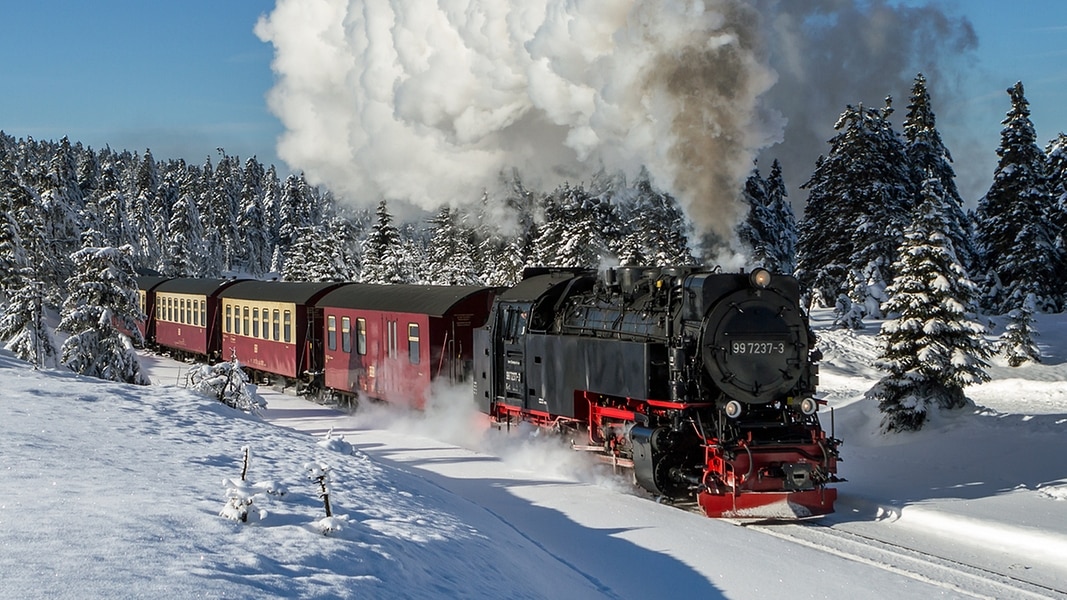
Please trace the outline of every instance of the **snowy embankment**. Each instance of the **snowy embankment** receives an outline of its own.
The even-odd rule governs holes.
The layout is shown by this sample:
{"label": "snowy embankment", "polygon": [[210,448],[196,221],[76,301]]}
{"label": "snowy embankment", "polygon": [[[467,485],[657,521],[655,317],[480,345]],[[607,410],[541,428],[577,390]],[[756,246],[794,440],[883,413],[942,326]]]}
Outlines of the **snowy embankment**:
{"label": "snowy embankment", "polygon": [[[991,368],[994,381],[968,391],[978,406],[935,418],[922,432],[884,437],[877,432],[878,411],[861,397],[875,380],[873,329],[858,333],[817,329],[824,354],[821,390],[831,403],[836,434],[845,440],[838,512],[825,520],[827,538],[799,539],[784,528],[769,532],[736,526],[651,502],[602,469],[527,430],[495,433],[467,410],[464,391],[441,395],[425,415],[398,414],[380,406],[353,416],[270,390],[261,390],[270,404],[262,416],[247,416],[176,385],[185,365],[144,357],[155,386],[143,388],[87,380],[62,371],[35,372],[5,355],[0,361],[0,589],[1,598],[168,597],[550,598],[753,597],[1060,597],[1067,584],[1067,317],[1055,314],[1039,321],[1046,364]],[[257,521],[242,523],[221,518],[229,494],[223,480],[240,480],[244,446],[251,448],[247,486],[288,490],[283,497],[263,493],[252,500]],[[329,466],[333,532],[321,534],[324,505],[308,472],[309,463]],[[839,534],[881,540],[884,546],[847,550]],[[893,548],[906,548],[914,566],[904,568]],[[985,584],[983,572],[1002,581]],[[923,563],[949,564],[937,571]]]}

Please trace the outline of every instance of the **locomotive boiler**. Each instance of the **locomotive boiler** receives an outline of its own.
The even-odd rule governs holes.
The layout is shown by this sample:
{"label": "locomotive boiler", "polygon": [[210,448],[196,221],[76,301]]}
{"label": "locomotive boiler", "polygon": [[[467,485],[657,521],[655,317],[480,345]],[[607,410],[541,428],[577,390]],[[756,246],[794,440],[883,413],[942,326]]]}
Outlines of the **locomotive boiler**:
{"label": "locomotive boiler", "polygon": [[821,429],[816,395],[818,350],[801,305],[797,280],[758,268],[748,273],[725,273],[694,267],[660,268],[618,267],[602,273],[570,269],[533,269],[524,274],[524,280],[497,296],[485,327],[474,333],[475,398],[481,409],[501,424],[524,420],[574,435],[576,448],[597,452],[612,463],[632,469],[635,482],[659,498],[696,502],[708,516],[803,517],[833,512],[839,441]]}

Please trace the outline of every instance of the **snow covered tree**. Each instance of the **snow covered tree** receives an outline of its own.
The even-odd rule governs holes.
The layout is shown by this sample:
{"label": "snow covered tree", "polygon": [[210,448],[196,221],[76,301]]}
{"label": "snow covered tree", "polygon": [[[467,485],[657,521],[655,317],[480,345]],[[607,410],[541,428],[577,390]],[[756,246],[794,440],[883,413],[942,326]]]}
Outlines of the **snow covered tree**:
{"label": "snow covered tree", "polygon": [[998,346],[1001,353],[1006,356],[1011,367],[1017,367],[1029,362],[1040,363],[1041,353],[1033,338],[1038,335],[1034,327],[1035,320],[1033,316],[1036,300],[1034,294],[1028,294],[1021,306],[1010,311],[1008,315],[1009,321],[1004,332],[998,340]]}
{"label": "snow covered tree", "polygon": [[965,405],[964,387],[989,380],[984,359],[989,358],[989,350],[984,339],[984,326],[967,318],[968,311],[976,299],[977,289],[960,263],[946,231],[952,226],[944,212],[943,189],[938,176],[932,176],[924,182],[924,200],[906,231],[895,268],[896,275],[888,289],[889,299],[882,308],[891,318],[884,323],[879,334],[882,350],[876,366],[889,372],[867,393],[867,397],[878,400],[883,417],[881,427],[883,432],[917,430],[925,423],[930,408],[953,409]]}
{"label": "snow covered tree", "polygon": [[739,226],[738,237],[749,253],[753,266],[761,266],[775,272],[792,274],[795,262],[796,230],[795,216],[786,198],[787,194],[782,177],[781,164],[775,160],[768,178],[764,180],[756,168],[746,181],[743,197],[749,207],[745,220]]}
{"label": "snow covered tree", "polygon": [[938,178],[944,191],[943,200],[945,204],[942,211],[948,220],[948,229],[945,233],[951,240],[962,265],[970,272],[976,267],[976,253],[973,242],[972,226],[963,209],[963,201],[956,186],[951,154],[945,146],[936,125],[936,119],[932,108],[925,77],[920,73],[915,78],[907,113],[903,125],[907,158],[914,174],[916,191],[921,194],[922,183],[929,173]]}
{"label": "snow covered tree", "polygon": [[399,230],[393,224],[393,216],[389,213],[386,201],[381,200],[376,211],[377,219],[363,245],[363,259],[361,281],[367,283],[407,283],[403,248]]}
{"label": "snow covered tree", "polygon": [[240,194],[240,209],[237,219],[237,229],[238,243],[235,249],[235,257],[244,268],[255,277],[260,277],[270,269],[272,243],[266,211],[263,204],[264,192],[263,188],[265,175],[262,165],[253,158],[245,162],[243,185]]}
{"label": "snow covered tree", "polygon": [[819,159],[813,177],[801,187],[810,190],[805,217],[799,227],[797,266],[797,277],[827,306],[842,292],[849,292],[854,303],[870,305],[867,298],[858,298],[855,289],[845,289],[849,276],[870,290],[871,294],[861,294],[878,300],[876,293],[892,278],[892,264],[906,223],[914,204],[913,184],[902,140],[890,125],[888,118],[892,111],[888,98],[887,105],[882,111],[849,106],[835,125],[839,133],[832,140],[829,154]]}
{"label": "snow covered tree", "polygon": [[161,192],[162,181],[157,164],[149,148],[145,153],[137,169],[129,199],[129,216],[133,235],[138,243],[136,249],[138,265],[154,265],[158,263],[161,251],[159,243],[163,236],[158,235],[161,230],[157,228],[157,222],[164,220]]}
{"label": "snow covered tree", "polygon": [[59,365],[59,351],[53,333],[45,322],[43,285],[38,281],[31,281],[27,278],[25,284],[19,289],[9,293],[10,299],[0,318],[0,339],[6,340],[5,348],[21,359],[31,363],[36,367],[52,368]]}
{"label": "snow covered tree", "polygon": [[472,253],[471,232],[462,226],[457,213],[445,205],[430,222],[431,228],[431,238],[428,250],[427,283],[439,285],[478,285]]}
{"label": "snow covered tree", "polygon": [[30,262],[20,236],[18,224],[14,220],[11,212],[3,206],[7,203],[0,199],[0,299],[10,298],[12,294],[26,285],[27,281],[27,273]]}
{"label": "snow covered tree", "polygon": [[62,347],[61,363],[77,373],[108,380],[147,385],[149,381],[141,368],[133,346],[143,344],[143,339],[136,323],[144,321],[145,316],[141,313],[132,259],[133,249],[128,245],[120,248],[108,247],[87,247],[73,254],[75,271],[70,284],[70,294],[63,306],[58,330],[71,334]]}
{"label": "snow covered tree", "polygon": [[31,221],[22,221],[29,226],[33,220],[39,220],[33,229],[23,229],[21,233],[30,253],[36,257],[38,274],[42,281],[55,282],[57,288],[65,284],[71,273],[70,254],[80,247],[79,233],[83,228],[79,211],[84,207],[85,199],[77,179],[77,162],[74,150],[65,136],[55,151],[50,162],[46,179],[33,195],[39,198],[39,204]]}
{"label": "snow covered tree", "polygon": [[100,245],[116,247],[135,244],[135,235],[129,220],[127,209],[127,196],[121,183],[120,165],[113,162],[107,162],[102,167],[100,184],[87,201],[81,218],[84,225],[82,233],[82,245]]}
{"label": "snow covered tree", "polygon": [[347,255],[342,240],[332,234],[326,226],[300,228],[295,233],[295,241],[289,248],[285,258],[282,279],[286,281],[349,281],[354,277],[350,266],[352,262]]}
{"label": "snow covered tree", "polygon": [[1060,287],[1062,282],[1056,278],[1056,265],[1060,264],[1061,258],[1053,242],[1054,236],[1048,226],[1054,214],[1053,200],[1047,185],[1045,154],[1038,145],[1022,83],[1018,82],[1008,90],[1012,105],[1003,122],[1000,147],[996,150],[999,158],[991,188],[978,204],[976,221],[977,243],[981,255],[986,291],[983,300],[986,308],[999,314],[1021,305],[1029,293],[1035,294],[1037,311],[1052,312],[1060,309]]}
{"label": "snow covered tree", "polygon": [[[1059,258],[1059,263],[1056,267],[1057,279],[1062,282],[1067,282],[1067,134],[1061,133],[1046,146],[1049,191],[1051,195],[1053,213],[1050,220],[1052,229],[1055,235],[1054,246]],[[1067,306],[1067,288],[1064,288],[1061,304]]]}
{"label": "snow covered tree", "polygon": [[620,223],[618,215],[608,196],[604,194],[594,195],[580,186],[574,187],[565,183],[545,198],[545,221],[535,242],[534,255],[538,263],[547,266],[576,267],[598,267],[603,260],[614,257],[620,238]]}
{"label": "snow covered tree", "polygon": [[184,195],[173,208],[167,230],[167,238],[161,245],[164,251],[162,256],[159,270],[165,275],[173,277],[189,277],[202,276],[207,272],[201,260],[205,249],[204,235],[196,200],[192,195]]}

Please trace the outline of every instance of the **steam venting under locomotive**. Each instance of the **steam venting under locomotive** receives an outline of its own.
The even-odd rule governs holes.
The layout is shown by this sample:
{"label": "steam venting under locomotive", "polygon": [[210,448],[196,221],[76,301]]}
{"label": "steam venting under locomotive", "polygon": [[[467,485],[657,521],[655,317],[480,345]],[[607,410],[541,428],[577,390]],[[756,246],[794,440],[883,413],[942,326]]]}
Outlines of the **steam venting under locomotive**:
{"label": "steam venting under locomotive", "polygon": [[815,397],[819,354],[802,307],[796,279],[757,268],[750,273],[725,273],[690,267],[664,268],[618,267],[599,275],[587,270],[529,269],[522,282],[498,295],[485,328],[475,332],[475,396],[482,410],[501,422],[523,420],[588,435],[577,447],[599,453],[616,464],[632,467],[636,483],[660,497],[683,500],[695,498],[708,516],[804,516],[831,513],[837,490],[825,486],[836,479],[839,441],[823,432],[817,413],[820,403]]}

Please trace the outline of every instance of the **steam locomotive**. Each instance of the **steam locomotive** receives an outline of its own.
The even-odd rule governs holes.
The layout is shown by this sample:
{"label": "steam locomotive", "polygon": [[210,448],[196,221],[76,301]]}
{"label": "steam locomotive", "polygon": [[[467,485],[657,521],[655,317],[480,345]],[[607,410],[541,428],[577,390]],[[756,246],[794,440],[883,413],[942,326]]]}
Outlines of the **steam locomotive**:
{"label": "steam locomotive", "polygon": [[658,497],[674,501],[695,501],[708,516],[806,517],[832,512],[837,490],[827,485],[836,481],[839,441],[822,429],[817,412],[822,401],[815,399],[819,353],[800,302],[800,289],[796,279],[757,268],[749,273],[728,274],[699,268],[655,268],[623,267],[607,270],[602,277],[588,270],[544,269],[529,271],[522,282],[496,296],[485,327],[474,331],[474,394],[480,409],[502,425],[522,420],[588,437],[574,447],[593,451],[615,464],[632,468],[636,483]]}

